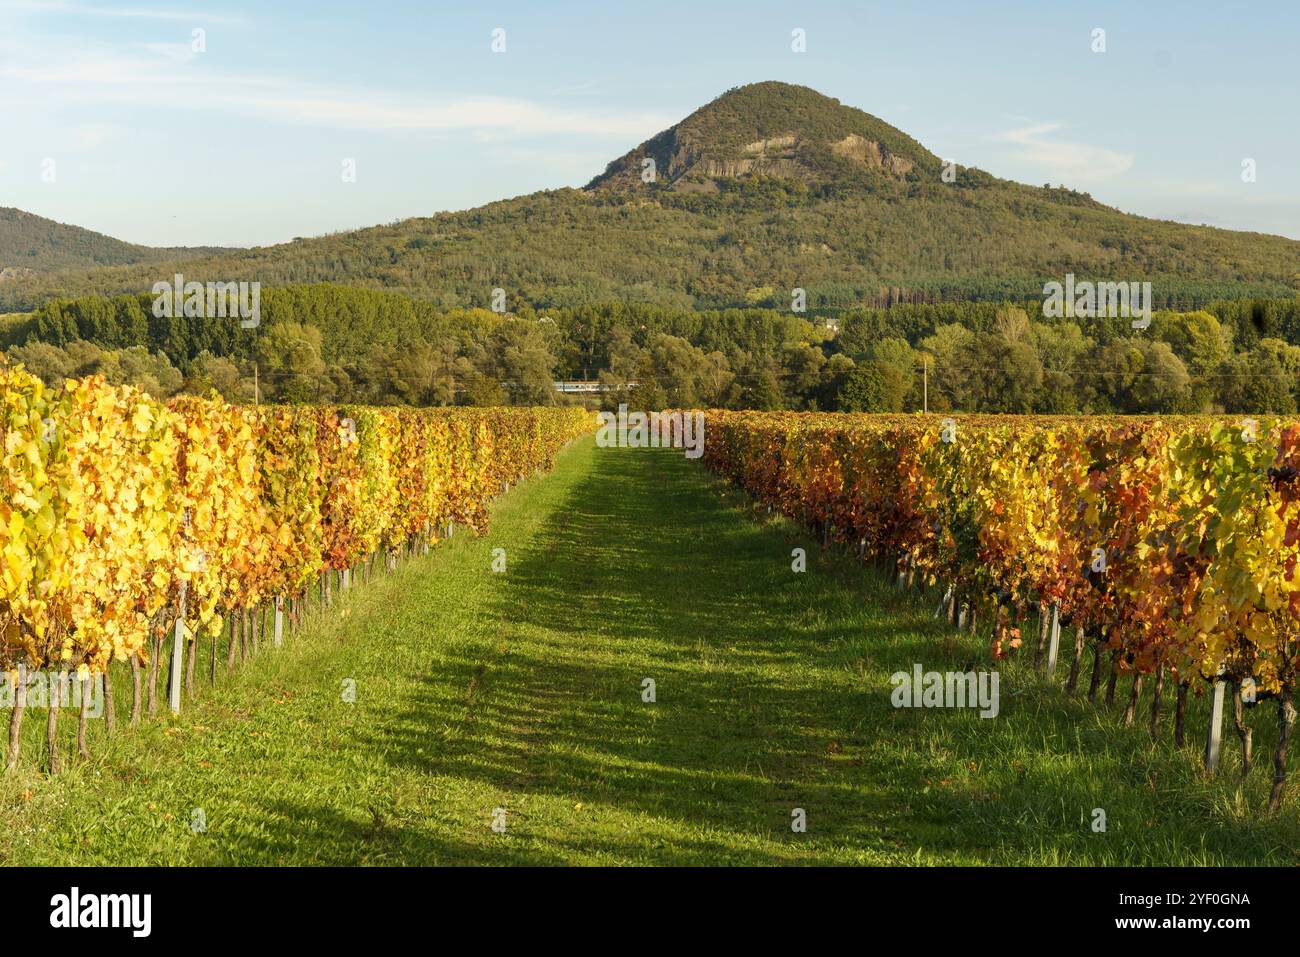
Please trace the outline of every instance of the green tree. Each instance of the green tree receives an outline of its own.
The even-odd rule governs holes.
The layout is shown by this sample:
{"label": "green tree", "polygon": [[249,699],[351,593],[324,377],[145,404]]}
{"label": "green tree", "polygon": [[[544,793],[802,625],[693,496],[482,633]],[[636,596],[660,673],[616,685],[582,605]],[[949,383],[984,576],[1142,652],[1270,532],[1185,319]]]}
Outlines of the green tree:
{"label": "green tree", "polygon": [[838,397],[838,407],[841,412],[871,412],[880,413],[901,411],[905,393],[904,382],[901,375],[895,367],[881,360],[866,360],[847,373]]}
{"label": "green tree", "polygon": [[1292,390],[1296,379],[1288,374],[1276,350],[1258,347],[1249,354],[1235,356],[1225,361],[1219,369],[1220,383],[1219,395],[1225,412],[1290,415],[1296,411],[1296,401]]}
{"label": "green tree", "polygon": [[782,382],[785,407],[791,409],[807,409],[822,381],[821,371],[825,363],[825,357],[821,350],[805,344],[792,344],[785,347],[782,357]]}
{"label": "green tree", "polygon": [[6,350],[11,362],[20,363],[33,375],[41,379],[49,386],[59,386],[72,372],[72,361],[65,350],[44,342],[33,341]]}
{"label": "green tree", "polygon": [[296,322],[272,324],[258,340],[256,350],[258,369],[259,388],[263,396],[285,402],[314,402],[319,400],[326,365],[321,356],[322,333],[318,327],[304,326]]}
{"label": "green tree", "polygon": [[253,400],[253,383],[249,380],[246,384],[237,365],[230,358],[214,356],[206,351],[199,355],[192,364],[183,389],[192,394],[205,395],[214,390],[226,400],[232,402],[249,402]]}
{"label": "green tree", "polygon": [[868,357],[889,364],[898,371],[903,382],[905,396],[911,396],[915,389],[918,398],[917,407],[919,408],[920,387],[918,381],[920,374],[918,370],[922,363],[922,359],[903,337],[888,337],[874,342],[869,346]]}
{"label": "green tree", "polygon": [[963,380],[964,404],[958,407],[966,411],[1027,413],[1034,411],[1034,404],[1043,382],[1042,365],[1030,341],[1009,341],[1000,334],[981,333],[974,336],[971,349],[956,358],[954,372]]}
{"label": "green tree", "polygon": [[549,350],[543,333],[535,323],[520,321],[506,321],[499,326],[492,338],[497,380],[504,386],[513,405],[551,405],[556,403],[555,379],[553,371],[556,360]]}
{"label": "green tree", "polygon": [[1185,413],[1193,410],[1192,379],[1186,367],[1166,342],[1140,338],[1119,339],[1102,348],[1097,357],[1098,369],[1105,372],[1103,389],[1115,411],[1130,413]]}

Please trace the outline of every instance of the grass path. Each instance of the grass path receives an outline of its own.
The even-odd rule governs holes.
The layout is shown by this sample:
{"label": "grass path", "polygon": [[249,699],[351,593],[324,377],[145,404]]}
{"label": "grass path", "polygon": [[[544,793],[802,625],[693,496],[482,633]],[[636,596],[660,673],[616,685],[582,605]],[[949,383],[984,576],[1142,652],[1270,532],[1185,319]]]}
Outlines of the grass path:
{"label": "grass path", "polygon": [[[972,712],[896,710],[889,703],[889,674],[917,662],[939,671],[986,659],[970,638],[954,642],[915,600],[901,597],[839,555],[821,554],[798,529],[762,516],[676,452],[596,449],[589,439],[566,451],[554,473],[515,489],[498,504],[487,537],[461,536],[346,597],[341,615],[317,621],[278,652],[269,650],[187,706],[180,722],[160,721],[96,744],[95,757],[50,780],[30,769],[0,781],[0,864],[275,864],[1296,863],[1300,841],[1296,795],[1278,820],[1260,819],[1268,768],[1260,767],[1242,793],[1234,780],[1236,754],[1226,735],[1225,772],[1214,782],[1201,777],[1194,748],[1180,752],[1065,696],[1024,669],[1003,668],[1001,717],[983,721]],[[808,572],[791,572],[791,548],[807,548]],[[25,767],[39,766],[38,734],[32,733]],[[806,834],[790,829],[794,808],[807,812]],[[494,548],[505,549],[507,572],[491,572]],[[1107,811],[1105,834],[1088,826],[1097,807]],[[1256,748],[1265,747],[1267,716],[1260,708]],[[641,700],[645,678],[655,680],[656,702]],[[505,809],[505,833],[490,829],[496,808]],[[344,679],[355,681],[356,703],[342,701]],[[207,832],[190,829],[195,808],[202,809]]]}

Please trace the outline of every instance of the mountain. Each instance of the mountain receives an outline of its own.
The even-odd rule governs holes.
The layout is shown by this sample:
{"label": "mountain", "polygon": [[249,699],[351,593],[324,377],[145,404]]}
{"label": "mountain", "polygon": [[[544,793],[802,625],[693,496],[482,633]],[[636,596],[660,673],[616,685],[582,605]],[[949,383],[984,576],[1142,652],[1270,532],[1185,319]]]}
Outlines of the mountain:
{"label": "mountain", "polygon": [[940,160],[914,140],[885,122],[807,88],[767,81],[732,90],[616,160],[586,187],[590,191],[619,193],[638,190],[644,182],[645,159],[653,159],[655,175],[667,189],[682,192],[719,192],[721,180],[767,176],[819,183],[848,180],[864,172],[877,172],[899,181],[914,171],[940,169]]}
{"label": "mountain", "polygon": [[[804,288],[810,309],[941,299],[1005,299],[1037,296],[1045,282],[1071,272],[1080,278],[1153,282],[1156,306],[1191,307],[1216,298],[1293,296],[1300,287],[1300,242],[1279,237],[1180,224],[1124,214],[1072,189],[1027,186],[963,166],[946,178],[940,158],[890,124],[807,88],[767,81],[733,89],[614,161],[584,188],[545,191],[472,209],[251,250],[152,255],[147,263],[71,269],[0,282],[0,311],[32,308],[49,297],[140,291],[177,271],[197,280],[257,280],[270,286],[322,281],[390,289],[446,306],[489,305],[494,287],[545,309],[613,299],[688,308],[767,304],[789,307],[791,289]],[[0,221],[0,249],[12,246],[9,221]],[[650,159],[655,176],[642,178]]]}
{"label": "mountain", "polygon": [[192,255],[222,252],[218,247],[189,248],[156,248],[128,243],[84,228],[60,223],[18,209],[0,207],[0,283],[43,273],[74,269],[89,269],[103,266],[126,265]]}

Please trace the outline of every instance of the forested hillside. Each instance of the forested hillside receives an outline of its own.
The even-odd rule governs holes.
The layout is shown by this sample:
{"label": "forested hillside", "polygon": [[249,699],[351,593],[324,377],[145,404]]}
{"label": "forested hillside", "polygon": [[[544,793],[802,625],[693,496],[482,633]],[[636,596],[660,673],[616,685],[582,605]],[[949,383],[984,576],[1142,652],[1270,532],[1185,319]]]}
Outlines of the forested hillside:
{"label": "forested hillside", "polygon": [[189,249],[151,247],[127,243],[93,231],[56,222],[18,209],[0,207],[0,291],[9,283],[40,273],[89,269],[94,267],[135,264],[182,256],[218,253],[219,249],[212,247]]}
{"label": "forested hillside", "polygon": [[[1070,188],[1020,185],[959,164],[945,182],[942,161],[900,130],[805,87],[763,82],[731,91],[619,159],[584,190],[559,188],[480,207],[265,248],[21,277],[0,284],[0,311],[29,310],[56,296],[138,292],[179,270],[190,280],[257,281],[270,285],[330,282],[389,289],[448,308],[488,306],[494,288],[539,308],[551,309],[617,300],[686,309],[743,306],[789,306],[793,288],[805,289],[811,308],[842,308],[945,299],[1006,300],[1039,295],[1044,282],[1072,272],[1082,278],[1151,281],[1157,307],[1194,309],[1218,298],[1291,296],[1300,285],[1300,243],[1285,238],[1145,219],[1109,208]],[[641,178],[645,158],[656,160],[654,181]]]}

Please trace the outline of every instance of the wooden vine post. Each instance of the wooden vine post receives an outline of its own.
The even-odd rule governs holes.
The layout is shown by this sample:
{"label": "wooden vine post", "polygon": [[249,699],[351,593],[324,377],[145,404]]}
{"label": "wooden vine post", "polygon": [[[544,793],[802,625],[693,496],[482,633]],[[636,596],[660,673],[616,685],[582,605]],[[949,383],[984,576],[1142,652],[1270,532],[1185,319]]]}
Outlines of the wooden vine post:
{"label": "wooden vine post", "polygon": [[283,627],[284,616],[283,611],[284,600],[283,596],[276,596],[275,601],[274,623],[273,630],[273,646],[280,647],[282,643]]}

